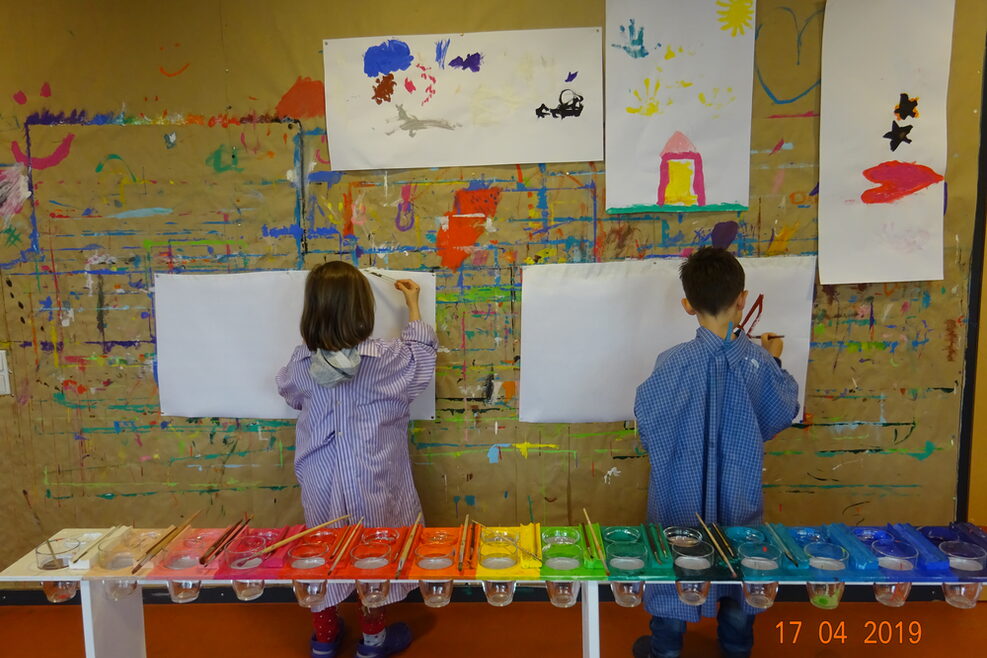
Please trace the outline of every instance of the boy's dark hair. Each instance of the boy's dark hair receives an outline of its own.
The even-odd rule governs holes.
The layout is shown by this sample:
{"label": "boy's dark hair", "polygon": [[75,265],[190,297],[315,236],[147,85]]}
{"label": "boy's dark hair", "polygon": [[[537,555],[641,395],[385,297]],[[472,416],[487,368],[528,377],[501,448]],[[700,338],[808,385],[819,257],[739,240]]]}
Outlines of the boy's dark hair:
{"label": "boy's dark hair", "polygon": [[374,325],[374,297],[368,280],[357,268],[343,261],[331,261],[321,264],[310,271],[306,279],[304,306],[300,325],[301,335],[307,347],[311,350],[321,349],[335,351],[355,347],[371,335]]}
{"label": "boy's dark hair", "polygon": [[718,315],[732,304],[743,291],[745,284],[745,273],[737,258],[724,249],[715,247],[702,247],[690,255],[680,268],[680,277],[686,298],[696,311],[709,315]]}

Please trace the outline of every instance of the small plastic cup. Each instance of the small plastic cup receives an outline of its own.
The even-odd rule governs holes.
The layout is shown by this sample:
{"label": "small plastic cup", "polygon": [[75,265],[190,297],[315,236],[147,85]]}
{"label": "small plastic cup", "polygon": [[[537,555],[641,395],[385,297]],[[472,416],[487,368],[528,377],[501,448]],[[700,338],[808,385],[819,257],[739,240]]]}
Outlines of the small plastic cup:
{"label": "small plastic cup", "polygon": [[577,581],[546,581],[546,588],[550,601],[553,606],[560,608],[568,608],[573,606],[577,601],[580,588],[580,583]]}
{"label": "small plastic cup", "polygon": [[294,580],[292,584],[294,594],[299,605],[306,608],[309,608],[322,602],[326,596],[327,590],[327,580]]}
{"label": "small plastic cup", "polygon": [[36,547],[35,551],[36,563],[39,569],[46,570],[58,570],[69,566],[72,557],[80,546],[80,541],[70,538],[59,538],[46,541]]}
{"label": "small plastic cup", "polygon": [[232,583],[232,588],[239,601],[251,601],[256,599],[263,595],[265,588],[265,580],[234,580]]}
{"label": "small plastic cup", "polygon": [[696,543],[684,545],[678,544],[673,544],[672,549],[675,554],[674,563],[679,569],[689,574],[699,574],[709,569],[713,564],[713,546],[703,540]]}
{"label": "small plastic cup", "polygon": [[352,548],[350,552],[351,563],[355,568],[363,570],[372,570],[386,567],[390,564],[391,550],[391,544],[375,542],[373,543],[365,543],[359,544]]}
{"label": "small plastic cup", "polygon": [[765,543],[765,535],[761,531],[754,528],[739,526],[731,526],[723,529],[729,540],[736,544],[751,543]]}
{"label": "small plastic cup", "polygon": [[956,572],[976,572],[984,570],[987,563],[987,551],[977,545],[962,541],[946,541],[939,544],[939,548],[948,558],[950,568]]}
{"label": "small plastic cup", "polygon": [[518,552],[515,544],[504,537],[499,537],[495,536],[490,538],[486,538],[481,542],[479,551],[480,553],[479,559],[482,566],[488,569],[507,569],[515,566],[518,562]]}
{"label": "small plastic cup", "polygon": [[99,581],[103,588],[106,598],[112,601],[119,601],[127,598],[137,592],[139,588],[137,580],[131,579],[124,579],[112,578],[110,579],[102,579]]}
{"label": "small plastic cup", "polygon": [[942,583],[942,589],[946,602],[954,607],[962,609],[970,609],[976,606],[980,596],[982,586],[982,582],[964,582],[962,583]]}
{"label": "small plastic cup", "polygon": [[895,583],[874,583],[873,588],[875,599],[882,604],[889,607],[900,607],[904,605],[910,592],[912,584],[911,582],[897,582]]}
{"label": "small plastic cup", "polygon": [[513,544],[517,544],[520,535],[516,529],[508,528],[492,528],[484,527],[481,532],[481,543],[493,541],[506,541]]}
{"label": "small plastic cup", "polygon": [[624,576],[635,575],[644,569],[646,565],[646,549],[643,544],[627,542],[608,543],[605,550],[610,570]]}
{"label": "small plastic cup", "polygon": [[876,539],[870,543],[871,550],[877,556],[879,568],[894,572],[909,571],[913,570],[917,562],[918,552],[911,544],[902,541],[890,539],[886,540]]}
{"label": "small plastic cup", "polygon": [[582,534],[578,528],[572,527],[560,527],[549,530],[543,530],[541,534],[543,548],[551,544],[578,544],[582,538]]}
{"label": "small plastic cup", "polygon": [[639,528],[635,527],[623,527],[618,526],[606,528],[603,533],[603,538],[606,543],[636,543],[641,541],[641,532]]}
{"label": "small plastic cup", "polygon": [[455,535],[446,530],[440,529],[426,529],[422,530],[420,544],[432,546],[435,545],[455,545]]}
{"label": "small plastic cup", "polygon": [[195,580],[169,580],[167,584],[168,589],[171,600],[175,603],[186,603],[191,602],[197,599],[199,595],[201,587],[201,581]]}
{"label": "small plastic cup", "polygon": [[191,550],[187,549],[181,549],[168,554],[165,560],[165,567],[176,571],[180,570],[193,569],[199,566],[199,559],[201,552],[196,549]]}
{"label": "small plastic cup", "polygon": [[569,543],[546,544],[543,549],[543,566],[558,571],[567,571],[577,569],[581,567],[583,562],[583,553],[582,548],[577,544]]}
{"label": "small plastic cup", "polygon": [[640,604],[642,600],[644,587],[643,581],[618,581],[610,583],[611,589],[613,593],[615,602],[622,607],[634,607]]}
{"label": "small plastic cup", "polygon": [[258,568],[262,563],[265,557],[256,554],[268,546],[266,540],[259,536],[245,536],[237,539],[223,552],[223,559],[230,569],[242,571]]}
{"label": "small plastic cup", "polygon": [[710,581],[676,581],[676,588],[679,600],[688,605],[695,606],[700,606],[706,601],[711,585]]}
{"label": "small plastic cup", "polygon": [[420,568],[428,570],[440,570],[449,568],[454,564],[454,560],[456,553],[456,547],[452,544],[420,544],[416,547],[415,554],[416,565]]}
{"label": "small plastic cup", "polygon": [[356,580],[355,587],[360,600],[363,605],[368,608],[374,608],[384,605],[390,589],[390,581],[384,580]]}
{"label": "small plastic cup", "polygon": [[672,548],[694,546],[702,541],[702,534],[697,530],[690,528],[671,526],[664,529],[664,535],[669,544]]}
{"label": "small plastic cup", "polygon": [[516,586],[516,581],[483,581],[483,587],[486,598],[489,604],[496,607],[503,607],[508,605],[512,602]]}
{"label": "small plastic cup", "polygon": [[741,565],[744,571],[744,594],[745,600],[750,606],[761,609],[767,609],[773,605],[778,589],[778,582],[772,579],[778,571],[780,562],[780,551],[773,546],[767,544],[750,542],[742,544],[738,547],[738,552],[741,558]]}
{"label": "small plastic cup", "polygon": [[325,565],[328,546],[322,543],[303,543],[295,546],[290,549],[287,554],[288,562],[293,569],[316,569]]}
{"label": "small plastic cup", "polygon": [[398,530],[391,528],[375,528],[364,532],[362,538],[362,543],[378,543],[393,544],[398,541],[400,534]]}
{"label": "small plastic cup", "polygon": [[845,587],[845,582],[808,582],[806,586],[810,603],[815,607],[826,610],[832,610],[837,608],[842,597]]}
{"label": "small plastic cup", "polygon": [[46,581],[42,583],[42,589],[48,601],[52,603],[61,603],[71,600],[75,595],[78,590],[79,585],[78,581]]}
{"label": "small plastic cup", "polygon": [[450,602],[453,589],[453,584],[452,580],[442,581],[427,581],[423,580],[419,582],[419,588],[424,602],[426,606],[434,608],[442,607],[446,605]]}
{"label": "small plastic cup", "polygon": [[849,556],[848,552],[842,547],[836,544],[825,542],[812,542],[804,546],[803,549],[809,558],[809,566],[820,572],[834,572],[844,570]]}

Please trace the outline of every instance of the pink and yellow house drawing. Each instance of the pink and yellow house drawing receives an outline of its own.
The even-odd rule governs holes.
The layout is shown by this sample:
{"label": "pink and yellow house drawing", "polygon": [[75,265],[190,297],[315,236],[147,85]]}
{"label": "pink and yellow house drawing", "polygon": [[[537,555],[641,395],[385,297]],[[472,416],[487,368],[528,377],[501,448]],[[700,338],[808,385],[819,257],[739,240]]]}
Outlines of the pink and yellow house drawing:
{"label": "pink and yellow house drawing", "polygon": [[702,158],[691,141],[680,132],[676,131],[666,143],[660,155],[659,178],[657,201],[659,206],[706,206],[704,177]]}

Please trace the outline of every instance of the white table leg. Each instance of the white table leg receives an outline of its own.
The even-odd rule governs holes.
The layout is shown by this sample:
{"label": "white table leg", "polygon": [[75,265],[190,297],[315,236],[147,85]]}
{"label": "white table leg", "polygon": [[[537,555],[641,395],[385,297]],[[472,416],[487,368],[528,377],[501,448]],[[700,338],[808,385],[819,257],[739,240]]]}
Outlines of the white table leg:
{"label": "white table leg", "polygon": [[582,620],[582,658],[600,658],[600,630],[599,607],[599,583],[595,581],[583,581],[581,602]]}
{"label": "white table leg", "polygon": [[86,658],[146,658],[146,649],[144,629],[143,602],[140,588],[120,601],[114,601],[106,596],[105,589],[100,582],[83,580],[80,584],[80,593],[83,618],[83,627]]}

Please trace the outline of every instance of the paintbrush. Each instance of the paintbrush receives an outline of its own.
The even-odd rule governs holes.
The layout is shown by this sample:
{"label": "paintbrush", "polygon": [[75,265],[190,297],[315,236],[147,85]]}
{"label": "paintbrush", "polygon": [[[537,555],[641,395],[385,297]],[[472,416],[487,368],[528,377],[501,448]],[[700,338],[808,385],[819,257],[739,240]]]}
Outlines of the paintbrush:
{"label": "paintbrush", "polygon": [[171,530],[167,532],[163,537],[150,548],[132,570],[131,574],[136,574],[144,565],[148,561],[153,558],[165,548],[188,528],[195,519],[201,512],[200,510],[196,512],[179,527],[170,526]]}
{"label": "paintbrush", "polygon": [[75,564],[90,552],[96,545],[104,540],[118,530],[122,526],[114,526],[94,540],[82,551],[72,558],[71,564]]}
{"label": "paintbrush", "polygon": [[363,271],[367,272],[366,273],[392,283],[397,283],[398,280],[390,276],[381,273],[375,270],[368,269]]}
{"label": "paintbrush", "polygon": [[671,557],[670,550],[666,548],[664,540],[664,528],[659,522],[656,526],[658,538],[658,545],[661,552],[664,557]]}
{"label": "paintbrush", "polygon": [[225,537],[221,537],[200,559],[200,565],[206,565],[225,551],[237,538],[243,534],[253,517],[253,515],[248,515],[243,520],[234,524],[232,531],[227,532]]}
{"label": "paintbrush", "polygon": [[318,525],[295,534],[271,545],[262,550],[257,552],[250,556],[244,558],[244,561],[269,553],[297,539],[312,533],[333,523],[349,518],[350,514],[347,514]]}
{"label": "paintbrush", "polygon": [[397,575],[399,576],[404,566],[406,560],[419,527],[419,523],[423,514],[419,512],[406,540],[400,555],[397,571]]}
{"label": "paintbrush", "polygon": [[659,556],[659,552],[657,546],[660,546],[660,541],[657,540],[656,537],[652,536],[652,533],[648,532],[649,528],[645,525],[645,535],[648,545],[651,549],[656,561],[660,564],[663,564],[663,560]]}
{"label": "paintbrush", "polygon": [[225,541],[244,521],[239,520],[228,527],[207,549],[199,559],[200,564],[204,565],[209,561],[210,557]]}
{"label": "paintbrush", "polygon": [[[30,502],[27,490],[22,490],[22,493],[25,498],[29,509],[42,535],[45,535],[43,525],[36,511],[30,503]],[[56,554],[51,543],[49,538],[45,537],[45,542],[53,558],[56,559]]]}
{"label": "paintbrush", "polygon": [[798,563],[789,551],[787,547],[773,527],[766,522],[765,526],[770,532],[778,545],[788,558],[792,562],[794,566],[798,567]]}
{"label": "paintbrush", "polygon": [[467,512],[464,522],[461,535],[458,565],[458,571],[463,572],[463,564],[465,556],[465,550],[467,538],[467,532],[470,528],[469,515]]}
{"label": "paintbrush", "polygon": [[587,511],[585,507],[582,510],[587,523],[587,530],[592,537],[595,551],[598,560],[600,560],[606,575],[609,576],[610,574],[600,542],[594,530],[594,528]]}
{"label": "paintbrush", "polygon": [[360,519],[354,527],[352,532],[347,536],[342,545],[341,548],[327,574],[332,574],[332,573],[345,553],[351,542],[355,537],[359,535],[363,524],[364,517],[361,517]]}
{"label": "paintbrush", "polygon": [[467,566],[470,568],[476,568],[478,559],[477,550],[478,538],[477,540],[478,528],[474,522],[470,527],[470,540],[468,546],[468,559]]}
{"label": "paintbrush", "polygon": [[714,535],[710,531],[708,527],[699,514],[696,512],[696,516],[716,550],[718,552],[734,578],[737,578],[737,574],[722,548],[721,548]]}
{"label": "paintbrush", "polygon": [[728,539],[722,529],[714,522],[710,524],[712,529],[714,530],[722,542],[725,548],[732,558],[736,558],[736,555],[732,548]]}

